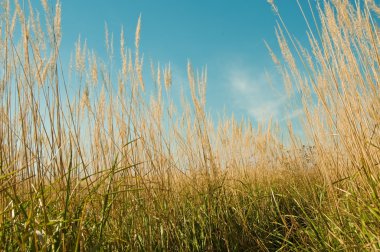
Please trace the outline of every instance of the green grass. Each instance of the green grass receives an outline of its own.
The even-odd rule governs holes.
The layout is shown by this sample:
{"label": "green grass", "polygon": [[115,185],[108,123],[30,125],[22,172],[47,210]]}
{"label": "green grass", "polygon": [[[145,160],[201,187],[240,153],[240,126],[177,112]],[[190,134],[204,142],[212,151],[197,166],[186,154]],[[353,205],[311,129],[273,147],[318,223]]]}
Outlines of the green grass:
{"label": "green grass", "polygon": [[[303,250],[326,251],[349,250],[377,250],[380,244],[378,223],[380,216],[379,199],[367,192],[368,187],[358,191],[352,181],[347,181],[345,186],[336,187],[331,194],[316,173],[297,178],[292,174],[280,174],[274,172],[257,181],[247,177],[240,180],[229,179],[227,175],[211,182],[199,181],[194,188],[184,184],[171,189],[158,188],[154,183],[145,185],[146,189],[131,188],[121,191],[120,184],[111,189],[104,185],[94,186],[98,190],[87,193],[73,188],[68,201],[64,197],[67,192],[44,188],[31,196],[25,195],[25,199],[20,198],[18,205],[14,206],[15,217],[3,220],[0,238],[3,250],[42,250],[47,249],[72,251],[76,249],[83,250],[176,251],[276,251]],[[44,230],[44,235],[40,240],[34,233],[38,230]],[[13,213],[3,213],[4,217]],[[69,209],[65,214],[65,206]]]}

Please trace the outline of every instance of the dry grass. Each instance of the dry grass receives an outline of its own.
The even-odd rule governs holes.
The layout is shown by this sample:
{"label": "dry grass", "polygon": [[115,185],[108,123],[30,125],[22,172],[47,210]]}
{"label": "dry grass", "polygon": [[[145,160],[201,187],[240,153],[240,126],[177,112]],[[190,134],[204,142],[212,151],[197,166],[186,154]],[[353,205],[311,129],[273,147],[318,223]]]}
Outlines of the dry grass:
{"label": "dry grass", "polygon": [[[139,51],[141,19],[138,20],[134,50],[126,48],[123,29],[120,40],[120,57],[114,57],[113,37],[106,28],[106,42],[109,60],[100,59],[79,38],[69,73],[64,75],[60,55],[60,3],[53,11],[42,1],[45,12],[43,23],[30,5],[25,11],[17,2],[11,9],[9,1],[1,1],[0,32],[0,140],[0,250],[13,251],[37,250],[50,251],[106,250],[233,251],[312,250],[318,251],[339,250],[380,250],[379,164],[380,160],[379,37],[378,18],[379,8],[374,1],[359,1],[356,5],[339,0],[321,3],[311,17],[304,17],[309,28],[313,22],[317,30],[308,30],[310,51],[301,46],[288,30],[277,8],[270,2],[279,21],[276,31],[282,54],[280,58],[270,52],[284,78],[289,94],[298,93],[302,99],[305,115],[303,123],[311,146],[304,146],[288,125],[292,143],[285,147],[276,137],[280,131],[273,125],[254,125],[227,117],[216,125],[205,112],[207,74],[205,69],[198,74],[188,63],[188,77],[191,93],[182,97],[182,106],[177,108],[172,98],[172,74],[170,65],[151,67],[155,87],[154,96],[145,91],[143,59]],[[110,70],[111,59],[119,59],[120,69]]]}

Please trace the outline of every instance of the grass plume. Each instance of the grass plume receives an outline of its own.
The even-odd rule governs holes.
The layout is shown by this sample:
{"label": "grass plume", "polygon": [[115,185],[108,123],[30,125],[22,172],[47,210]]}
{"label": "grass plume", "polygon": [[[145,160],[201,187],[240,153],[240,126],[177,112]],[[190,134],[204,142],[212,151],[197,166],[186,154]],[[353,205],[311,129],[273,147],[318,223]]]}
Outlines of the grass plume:
{"label": "grass plume", "polygon": [[[315,7],[309,2],[311,17],[305,16],[304,5],[299,5],[308,28],[309,45],[302,46],[288,29],[274,1],[268,1],[278,19],[276,33],[281,53],[277,56],[267,43],[269,52],[283,77],[289,95],[296,93],[301,97],[305,116],[302,121],[307,139],[297,138],[289,121],[290,144],[279,141],[280,129],[276,123],[254,126],[249,122],[226,117],[215,124],[206,110],[207,69],[197,72],[189,62],[187,66],[190,93],[182,96],[181,105],[176,106],[172,98],[173,74],[170,65],[151,65],[155,92],[149,97],[143,73],[144,63],[140,49],[141,15],[137,22],[134,48],[126,47],[123,28],[120,39],[120,57],[114,57],[113,35],[105,28],[108,59],[99,58],[79,37],[69,74],[63,73],[59,47],[61,40],[61,5],[58,0],[54,8],[42,0],[45,22],[41,22],[29,1],[29,13],[15,1],[15,8],[11,8],[9,1],[1,1],[0,36],[0,251],[83,251],[104,250],[137,251],[251,251],[303,250],[324,251],[380,250],[380,203],[379,199],[380,127],[379,70],[380,66],[378,17],[379,8],[374,1],[318,1]],[[111,68],[113,60],[120,60],[120,70]]]}

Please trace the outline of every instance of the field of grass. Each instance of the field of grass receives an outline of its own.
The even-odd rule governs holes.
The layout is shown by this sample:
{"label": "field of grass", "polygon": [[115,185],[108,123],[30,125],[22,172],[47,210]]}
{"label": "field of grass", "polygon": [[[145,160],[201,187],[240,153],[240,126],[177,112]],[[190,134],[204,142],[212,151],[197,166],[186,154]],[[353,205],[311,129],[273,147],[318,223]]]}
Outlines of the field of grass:
{"label": "field of grass", "polygon": [[380,87],[380,32],[378,24],[380,9],[373,0],[348,1],[340,0],[321,2],[305,20],[308,26],[309,44],[303,47],[291,34],[273,2],[269,1],[278,20],[277,35],[281,54],[276,56],[268,45],[268,50],[283,77],[289,95],[297,94],[302,101],[305,116],[301,122],[307,139],[299,139],[288,122],[289,143],[280,143],[281,128],[275,123],[260,125],[225,117],[216,124],[205,110],[207,71],[194,71],[192,65],[188,64],[188,81],[191,92],[183,95],[181,105],[175,105],[171,92],[172,76],[170,65],[153,65],[151,70],[154,81],[154,96],[145,90],[145,70],[140,49],[140,19],[137,25],[134,48],[127,48],[121,31],[120,52],[114,56],[112,40],[106,35],[108,55],[119,62],[120,69],[110,69],[108,59],[99,58],[79,40],[70,66],[63,66],[59,49],[61,38],[60,4],[51,9],[43,0],[45,14],[38,16],[31,5],[23,9],[16,0],[13,9],[8,1],[1,1],[0,26],[0,251],[373,251],[380,250]]}

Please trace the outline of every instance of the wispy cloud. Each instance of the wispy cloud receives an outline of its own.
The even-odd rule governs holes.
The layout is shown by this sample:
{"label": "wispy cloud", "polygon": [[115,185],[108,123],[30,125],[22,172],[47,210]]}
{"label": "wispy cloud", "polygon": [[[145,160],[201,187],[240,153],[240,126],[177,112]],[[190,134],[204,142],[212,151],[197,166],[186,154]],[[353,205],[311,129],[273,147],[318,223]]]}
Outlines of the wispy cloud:
{"label": "wispy cloud", "polygon": [[281,120],[291,120],[295,118],[297,118],[302,115],[304,115],[304,111],[303,108],[298,108],[285,114],[285,118],[284,116]]}
{"label": "wispy cloud", "polygon": [[228,68],[227,75],[227,80],[229,84],[230,90],[233,97],[234,105],[239,109],[244,111],[255,120],[262,122],[266,122],[270,119],[281,121],[294,118],[302,113],[301,108],[293,111],[287,110],[287,106],[289,103],[289,99],[284,91],[279,77],[275,73],[271,74],[264,74],[266,73],[251,70],[246,67]]}

